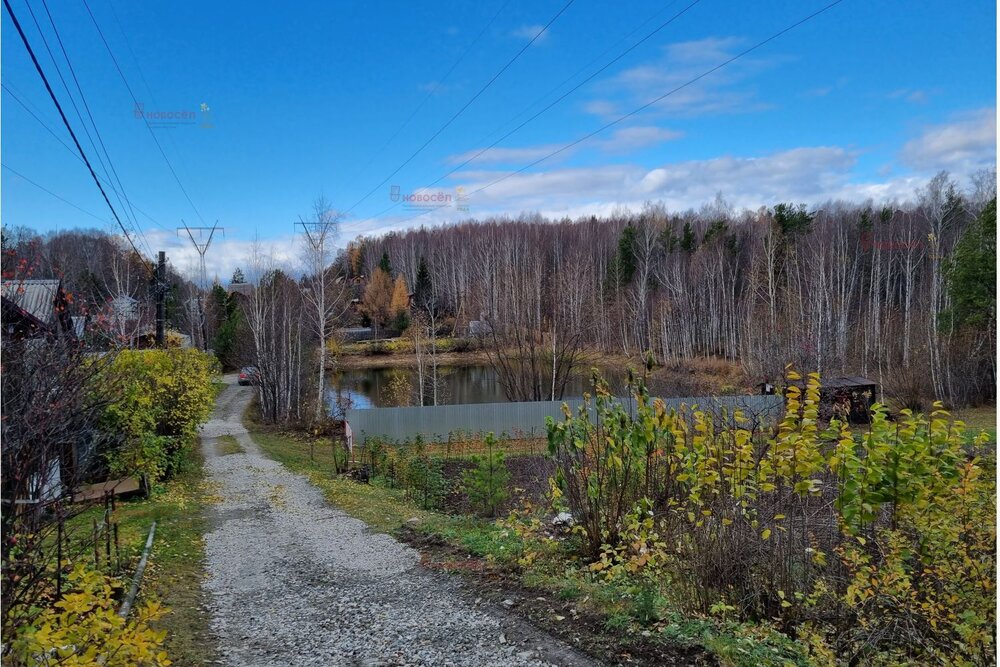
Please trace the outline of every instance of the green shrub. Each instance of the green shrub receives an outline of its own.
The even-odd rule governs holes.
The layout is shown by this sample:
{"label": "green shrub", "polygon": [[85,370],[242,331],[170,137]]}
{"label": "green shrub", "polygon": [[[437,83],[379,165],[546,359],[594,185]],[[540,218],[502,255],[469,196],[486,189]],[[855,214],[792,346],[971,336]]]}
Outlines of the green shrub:
{"label": "green shrub", "polygon": [[105,370],[114,386],[116,398],[107,407],[101,420],[101,429],[121,437],[124,445],[109,455],[109,464],[114,474],[142,474],[154,483],[175,473],[184,459],[185,448],[191,445],[197,433],[198,426],[208,418],[214,404],[215,393],[212,382],[218,371],[218,361],[211,355],[190,348],[161,350],[122,350]]}
{"label": "green shrub", "polygon": [[786,391],[785,416],[770,435],[751,432],[739,413],[721,418],[698,410],[684,414],[669,413],[661,401],[650,399],[642,381],[634,384],[635,417],[608,393],[606,384],[597,377],[594,415],[583,409],[548,425],[550,451],[557,463],[559,488],[577,520],[589,569],[611,589],[628,591],[630,616],[639,624],[656,621],[661,595],[678,608],[724,619],[776,623],[797,636],[816,664],[833,664],[838,660],[868,664],[989,664],[995,654],[996,594],[996,491],[993,453],[981,464],[985,433],[968,449],[963,423],[951,420],[939,406],[928,418],[906,411],[893,423],[882,405],[873,405],[869,430],[859,438],[835,418],[825,427],[819,423],[820,378],[812,373],[801,388],[792,384]]}
{"label": "green shrub", "polygon": [[441,509],[448,490],[440,461],[434,458],[422,455],[411,458],[407,461],[406,483],[408,495],[424,509]]}
{"label": "green shrub", "polygon": [[496,442],[495,435],[491,432],[486,435],[485,441],[488,450],[486,455],[473,457],[474,467],[465,471],[463,476],[464,488],[474,508],[483,515],[492,517],[496,516],[498,508],[509,496],[508,485],[510,478],[510,474],[505,465],[503,452],[495,449]]}

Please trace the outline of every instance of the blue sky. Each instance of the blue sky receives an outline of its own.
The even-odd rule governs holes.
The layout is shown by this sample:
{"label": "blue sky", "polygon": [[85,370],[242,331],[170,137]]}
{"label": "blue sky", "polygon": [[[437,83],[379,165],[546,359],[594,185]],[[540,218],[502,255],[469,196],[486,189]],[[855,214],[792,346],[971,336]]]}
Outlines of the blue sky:
{"label": "blue sky", "polygon": [[[763,47],[578,146],[486,189],[480,188],[654,99],[820,8],[825,2],[743,2],[701,0],[661,31],[524,128],[429,189],[423,189],[548,102],[592,73],[692,2],[575,0],[491,86],[395,176],[387,178],[483,86],[566,4],[566,0],[411,3],[214,3],[87,0],[145,113],[185,110],[195,117],[189,124],[153,129],[195,207],[189,204],[156,147],[81,0],[48,3],[100,133],[150,249],[166,249],[179,267],[193,266],[193,254],[173,232],[182,219],[193,225],[217,221],[227,229],[208,259],[223,277],[246,256],[256,235],[282,259],[295,253],[293,221],[311,215],[311,202],[322,193],[339,210],[348,210],[339,241],[386,230],[491,214],[531,212],[573,217],[661,200],[671,209],[697,208],[720,194],[736,208],[866,197],[906,199],[940,168],[961,179],[996,162],[996,15],[994,2],[844,2]],[[44,231],[73,227],[111,228],[110,214],[83,165],[19,104],[22,100],[66,143],[69,139],[5,12],[2,27],[2,95],[2,219]],[[104,177],[24,0],[11,2],[92,161]],[[401,192],[449,195],[453,205],[427,212],[390,199],[392,184]],[[82,113],[82,105],[43,9],[31,4]],[[11,169],[99,218],[89,216],[14,174]],[[461,185],[468,212],[454,206]]]}

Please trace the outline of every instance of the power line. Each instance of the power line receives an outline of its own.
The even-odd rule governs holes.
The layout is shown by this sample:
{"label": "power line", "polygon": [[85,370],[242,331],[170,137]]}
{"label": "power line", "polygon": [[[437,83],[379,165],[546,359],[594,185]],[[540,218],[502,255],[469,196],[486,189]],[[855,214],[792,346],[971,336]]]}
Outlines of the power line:
{"label": "power line", "polygon": [[[132,46],[125,29],[115,9],[113,0],[109,0],[108,5],[119,31],[130,55],[133,63],[145,90],[149,96],[155,107],[159,108],[157,100],[145,76],[139,60]],[[175,155],[182,155],[173,138],[173,133],[167,132],[166,135],[168,143],[172,146]],[[185,167],[182,161],[180,165],[182,172],[190,180],[190,173]]]}
{"label": "power line", "polygon": [[[48,79],[43,70],[8,0],[2,1],[10,16],[17,32],[28,53],[37,72],[41,78],[45,87],[72,139],[87,167],[89,172],[128,242],[138,256],[142,256],[132,239],[104,189],[69,122],[63,109],[53,91]],[[152,270],[144,261],[143,264],[154,278]]]}
{"label": "power line", "polygon": [[[469,196],[479,193],[578,145],[659,103],[663,100],[751,53],[842,3],[845,0],[835,0],[828,4],[722,62],[652,100],[561,147],[469,193]],[[438,206],[405,219],[401,222],[406,222],[428,214],[446,206]],[[398,203],[373,216],[381,215],[398,205]]]}
{"label": "power line", "polygon": [[428,139],[401,164],[382,181],[344,212],[345,215],[349,213],[387,183],[395,175],[408,164],[468,108],[542,35],[546,32],[553,23],[572,5],[575,0],[568,0],[556,14],[534,35],[530,41],[526,44],[494,74],[492,78],[488,81]]}
{"label": "power line", "polygon": [[[0,83],[0,87],[6,92],[44,129],[57,141],[77,160],[85,164],[79,154],[68,144],[43,120],[30,108],[28,103],[24,100],[6,83]],[[155,225],[165,230],[169,231],[165,226],[136,205],[131,204],[131,208],[143,215]],[[117,193],[114,184],[102,180],[103,183]]]}
{"label": "power line", "polygon": [[700,2],[702,0],[695,0],[680,11],[621,53],[530,117],[487,146],[477,152],[425,187],[431,187],[447,178],[478,158],[486,152],[514,134],[555,106],[560,102],[592,80],[665,28]]}
{"label": "power line", "polygon": [[[101,146],[104,150],[104,157],[93,137],[76,102],[75,98],[64,76],[60,66],[38,19],[30,3],[26,3],[28,11],[52,63],[56,73],[66,93],[72,107],[76,115],[104,173],[108,181],[115,182],[110,173],[115,173],[108,153],[100,137],[99,132],[87,107],[88,114],[95,133]],[[112,191],[116,196],[123,209],[123,215],[135,232],[137,227],[127,215],[125,200],[120,191],[112,186]],[[63,47],[63,55],[75,79],[75,73]],[[86,101],[77,80],[77,89],[86,108]],[[61,40],[49,15],[50,21],[54,32],[61,46]],[[136,232],[144,244],[146,240],[137,232]],[[111,170],[109,173],[109,165],[111,165]]]}
{"label": "power line", "polygon": [[70,72],[72,78],[91,124],[115,181],[118,186],[117,193],[121,204],[122,198],[130,213],[132,225],[136,233],[140,238],[151,255],[152,251],[136,219],[135,212],[130,200],[125,193],[125,189],[111,158],[99,129],[95,121],[83,90],[72,63],[47,4],[47,0],[42,0],[42,4],[59,46]]}
{"label": "power line", "polygon": [[[364,173],[371,164],[414,118],[435,92],[432,87],[409,115],[388,139],[383,143],[381,147],[372,153],[367,161],[355,174],[359,175]],[[506,0],[503,4],[471,42],[466,47],[444,75],[438,79],[438,83],[445,82],[483,36],[503,11],[510,4],[511,0]]]}
{"label": "power line", "polygon": [[48,189],[4,163],[0,163],[1,166],[20,178],[44,192],[70,206],[85,214],[102,222],[107,222],[107,219],[102,218],[96,214],[81,207]]}
{"label": "power line", "polygon": [[[143,115],[143,120],[157,148],[178,186],[200,221],[204,224],[204,220],[177,174],[173,166],[162,147],[147,118]],[[95,17],[87,1],[83,0],[84,5],[114,64],[134,103],[140,105],[121,67]]]}
{"label": "power line", "polygon": [[645,26],[676,4],[678,0],[673,0],[651,15],[630,31],[621,37],[553,88],[539,97],[519,112],[492,131],[486,134],[480,142],[487,141],[491,137],[508,125],[516,121],[549,96],[563,87],[600,60],[606,55]]}
{"label": "power line", "polygon": [[[202,291],[207,291],[207,273],[205,259],[205,255],[211,245],[214,235],[217,230],[224,232],[224,228],[219,228],[217,223],[211,227],[190,227],[182,220],[183,227],[176,228],[179,233],[181,229],[185,230],[200,258],[200,267],[201,289],[198,294],[198,306],[203,350],[207,350],[207,338],[205,314],[202,302]],[[207,231],[208,237],[206,241],[196,240],[193,232],[198,232],[200,240],[202,234]]]}
{"label": "power line", "polygon": [[436,185],[504,140],[509,138],[526,125],[574,93],[610,67],[633,51],[684,14],[702,0],[695,0],[690,4],[672,16],[650,33],[606,63],[605,65],[582,81],[571,88],[551,102],[545,107],[512,130],[478,152],[426,187]]}

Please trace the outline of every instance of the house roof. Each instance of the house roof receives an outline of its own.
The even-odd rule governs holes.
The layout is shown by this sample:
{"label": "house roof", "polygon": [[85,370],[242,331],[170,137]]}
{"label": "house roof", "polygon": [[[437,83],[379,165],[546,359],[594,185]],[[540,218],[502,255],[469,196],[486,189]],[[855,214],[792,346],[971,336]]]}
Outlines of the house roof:
{"label": "house roof", "polygon": [[23,311],[49,327],[56,322],[55,305],[60,286],[60,281],[55,279],[45,280],[11,280],[3,281],[2,288],[2,296],[7,299]]}
{"label": "house roof", "polygon": [[859,376],[843,376],[845,377],[821,378],[822,388],[844,388],[868,386],[877,386],[878,382]]}

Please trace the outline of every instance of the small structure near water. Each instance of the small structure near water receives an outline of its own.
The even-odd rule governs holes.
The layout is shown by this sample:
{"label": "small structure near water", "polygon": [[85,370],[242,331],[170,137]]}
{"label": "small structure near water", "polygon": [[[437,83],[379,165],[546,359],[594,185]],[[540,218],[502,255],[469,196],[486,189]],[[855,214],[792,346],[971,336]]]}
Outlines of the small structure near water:
{"label": "small structure near water", "polygon": [[[881,392],[879,383],[860,376],[821,378],[819,417],[825,421],[835,418],[845,419],[852,424],[869,424],[871,406],[880,399]],[[761,394],[769,395],[777,393],[780,389],[767,381],[758,384]],[[794,385],[804,389],[805,381],[794,381]]]}

